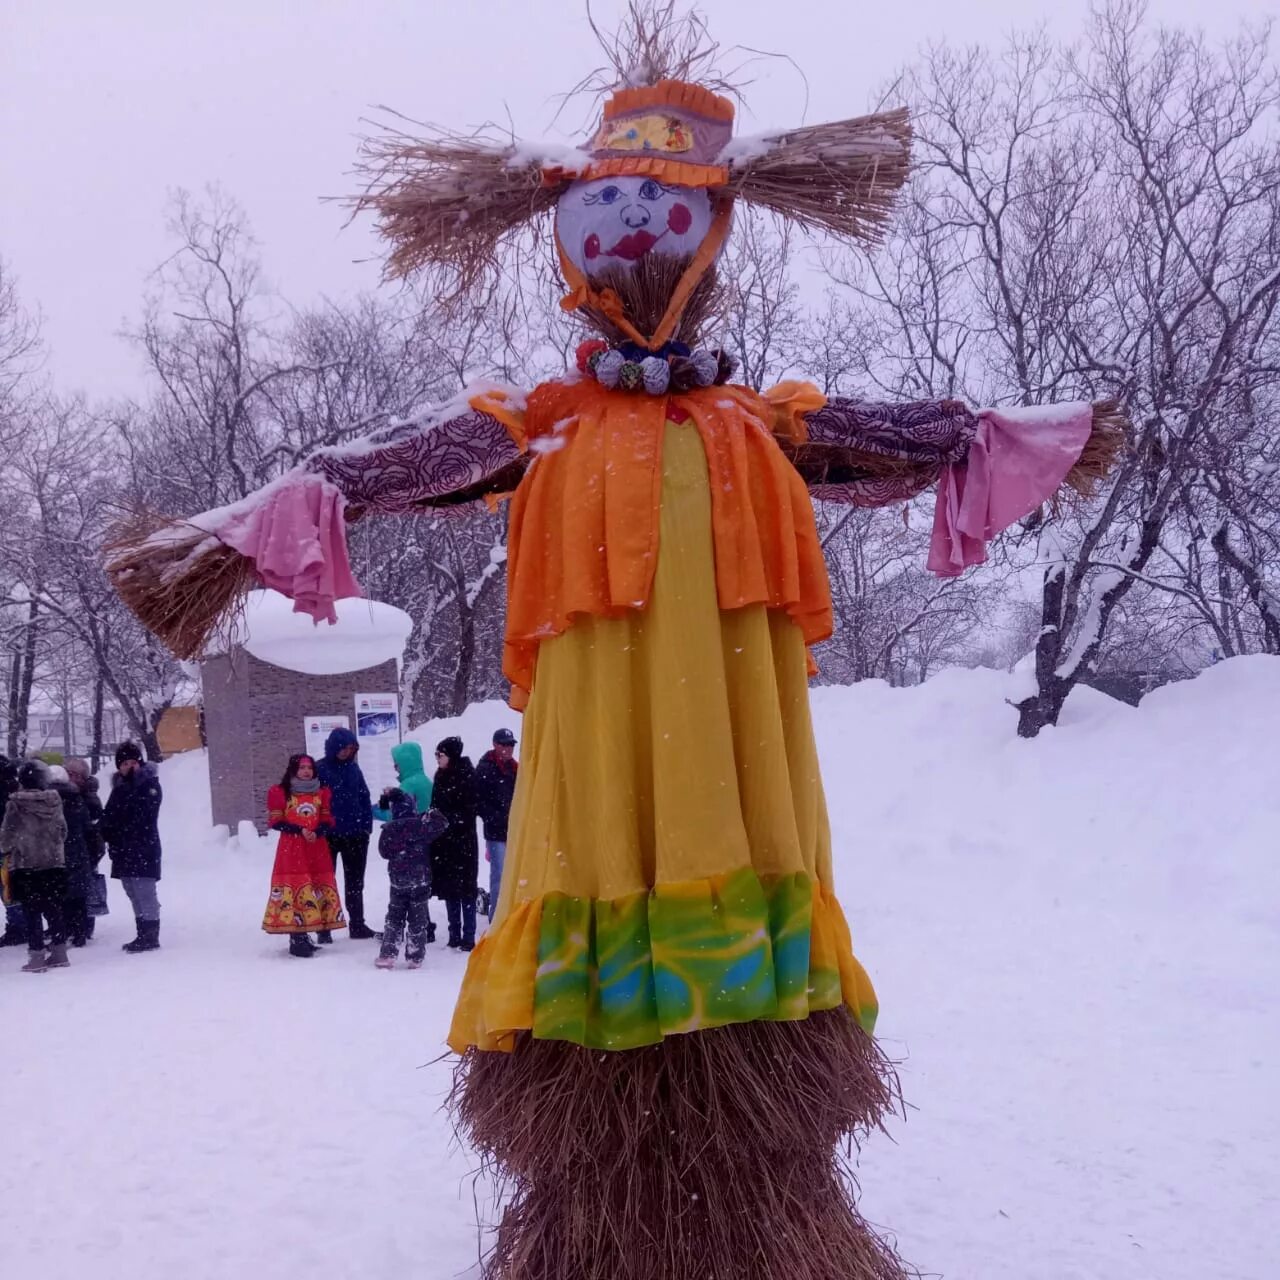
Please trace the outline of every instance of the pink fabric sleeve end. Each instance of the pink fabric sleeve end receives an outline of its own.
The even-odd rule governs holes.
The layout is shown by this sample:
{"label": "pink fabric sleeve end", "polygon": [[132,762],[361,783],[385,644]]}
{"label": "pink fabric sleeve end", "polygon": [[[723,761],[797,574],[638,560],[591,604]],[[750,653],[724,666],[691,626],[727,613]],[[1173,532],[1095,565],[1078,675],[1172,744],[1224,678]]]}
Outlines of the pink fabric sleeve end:
{"label": "pink fabric sleeve end", "polygon": [[317,621],[337,622],[335,600],[363,595],[350,567],[345,533],[344,500],[338,488],[318,474],[296,471],[241,502],[197,518],[200,526],[252,561],[262,584],[293,599],[295,612],[306,614]]}
{"label": "pink fabric sleeve end", "polygon": [[1087,401],[1054,406],[981,411],[975,436],[965,463],[946,466],[938,486],[928,568],[939,576],[954,576],[986,560],[986,544],[1005,529],[1032,512],[1055,493],[1082,452],[1092,430],[1092,407]]}

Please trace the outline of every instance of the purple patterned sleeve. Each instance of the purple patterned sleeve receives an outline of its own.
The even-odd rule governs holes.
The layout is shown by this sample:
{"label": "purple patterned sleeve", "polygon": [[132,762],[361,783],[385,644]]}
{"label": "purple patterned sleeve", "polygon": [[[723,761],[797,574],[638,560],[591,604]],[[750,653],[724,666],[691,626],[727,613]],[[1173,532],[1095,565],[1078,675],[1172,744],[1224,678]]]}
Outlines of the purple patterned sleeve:
{"label": "purple patterned sleeve", "polygon": [[977,417],[958,401],[921,401],[899,404],[876,403],[837,398],[805,417],[809,436],[802,443],[780,441],[815,498],[867,507],[890,505],[911,499],[937,482],[945,466],[964,461],[977,427]]}
{"label": "purple patterned sleeve", "polygon": [[348,519],[364,514],[398,514],[426,508],[454,506],[478,500],[489,494],[509,491],[517,485],[529,461],[500,421],[486,413],[472,410],[423,430],[413,429],[407,434],[392,432],[351,445],[321,451],[307,460],[306,469],[319,472],[340,489],[347,503]]}

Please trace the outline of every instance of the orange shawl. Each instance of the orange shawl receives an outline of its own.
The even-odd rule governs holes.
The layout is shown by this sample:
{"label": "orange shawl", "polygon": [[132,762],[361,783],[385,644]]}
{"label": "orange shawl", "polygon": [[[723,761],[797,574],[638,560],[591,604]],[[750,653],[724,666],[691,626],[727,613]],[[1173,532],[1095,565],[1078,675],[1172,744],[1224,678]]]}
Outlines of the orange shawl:
{"label": "orange shawl", "polygon": [[788,611],[810,645],[828,637],[833,629],[829,585],[809,494],[803,481],[775,443],[773,427],[794,435],[802,412],[821,406],[824,397],[808,384],[784,384],[766,398],[743,386],[716,386],[664,398],[611,390],[585,379],[541,384],[529,396],[524,414],[518,418],[497,398],[477,397],[472,406],[499,417],[536,455],[512,502],[508,550],[508,602],[503,670],[513,685],[512,705],[523,706],[531,689],[538,643],[566,631],[577,615],[614,617],[647,604],[656,566],[665,424],[671,410],[686,412],[701,435],[709,469],[718,597],[721,610],[759,604]]}

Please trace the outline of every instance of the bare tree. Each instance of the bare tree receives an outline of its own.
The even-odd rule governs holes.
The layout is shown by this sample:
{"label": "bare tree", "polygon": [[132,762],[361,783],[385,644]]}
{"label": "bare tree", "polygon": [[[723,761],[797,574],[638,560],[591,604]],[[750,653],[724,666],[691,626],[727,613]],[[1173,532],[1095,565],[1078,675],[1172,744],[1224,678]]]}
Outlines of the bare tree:
{"label": "bare tree", "polygon": [[[888,255],[844,273],[861,300],[867,333],[879,339],[867,361],[887,389],[906,394],[959,395],[978,403],[1118,396],[1137,425],[1133,448],[1100,502],[1038,523],[1044,579],[1034,692],[1019,704],[1019,732],[1029,737],[1056,720],[1067,695],[1102,659],[1110,617],[1135,586],[1194,614],[1211,635],[1222,629],[1223,585],[1206,561],[1221,560],[1245,583],[1267,538],[1240,483],[1243,446],[1222,447],[1241,433],[1241,410],[1275,383],[1273,311],[1280,294],[1280,170],[1271,123],[1277,99],[1265,32],[1244,33],[1223,53],[1196,36],[1150,28],[1137,0],[1120,0],[1096,12],[1083,50],[1061,55],[1043,35],[1013,39],[1002,55],[934,49],[906,80],[915,102],[921,166]],[[1256,598],[1261,614],[1271,598],[1258,572]],[[1219,509],[1206,537],[1201,526],[1214,502]],[[1233,530],[1244,554],[1231,564]]]}

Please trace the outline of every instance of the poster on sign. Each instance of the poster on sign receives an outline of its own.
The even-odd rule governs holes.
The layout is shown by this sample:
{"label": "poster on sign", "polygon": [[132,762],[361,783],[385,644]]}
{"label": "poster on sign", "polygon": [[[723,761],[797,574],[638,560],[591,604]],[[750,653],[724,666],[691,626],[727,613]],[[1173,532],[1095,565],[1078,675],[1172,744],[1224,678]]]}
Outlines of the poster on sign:
{"label": "poster on sign", "polygon": [[390,750],[402,740],[398,693],[359,693],[355,695],[356,733],[360,748],[359,760],[371,794],[376,801],[384,789],[396,785],[397,779]]}
{"label": "poster on sign", "polygon": [[330,733],[336,728],[350,729],[349,717],[342,715],[317,715],[304,718],[305,752],[317,761],[323,759],[325,752],[325,744]]}

